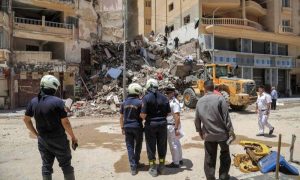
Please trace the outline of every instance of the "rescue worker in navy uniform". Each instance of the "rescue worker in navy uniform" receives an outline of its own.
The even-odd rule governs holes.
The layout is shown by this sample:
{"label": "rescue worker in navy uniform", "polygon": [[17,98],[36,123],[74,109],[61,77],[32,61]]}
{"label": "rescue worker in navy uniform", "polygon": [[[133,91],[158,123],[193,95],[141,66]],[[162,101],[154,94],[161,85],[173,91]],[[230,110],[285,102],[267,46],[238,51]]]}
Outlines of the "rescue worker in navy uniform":
{"label": "rescue worker in navy uniform", "polygon": [[[167,120],[166,118],[171,111],[168,98],[162,94],[158,90],[158,84],[157,80],[153,79],[149,79],[146,84],[147,91],[145,96],[143,97],[142,102],[141,118],[145,121],[145,136],[146,140],[147,152],[150,168],[148,173],[154,177],[158,176],[158,173],[164,174],[165,164],[165,160],[167,149]],[[157,147],[158,154],[159,160],[159,166],[156,165],[156,145]]]}
{"label": "rescue worker in navy uniform", "polygon": [[[33,98],[30,103],[29,103],[25,113],[24,121],[26,125],[30,132],[36,136],[38,140],[38,148],[41,155],[42,161],[42,172],[43,180],[52,180],[53,167],[54,159],[56,158],[64,174],[64,180],[75,180],[74,169],[71,165],[71,153],[69,141],[65,132],[66,131],[70,136],[72,140],[73,145],[77,144],[78,141],[74,134],[70,123],[67,117],[67,113],[65,110],[65,106],[63,100],[59,98],[54,96],[60,84],[57,78],[51,75],[46,75],[41,79],[40,86],[40,91],[37,97]],[[36,122],[36,130],[31,120],[33,116]]]}
{"label": "rescue worker in navy uniform", "polygon": [[143,127],[142,120],[140,117],[142,102],[139,98],[143,91],[143,89],[140,85],[136,83],[133,83],[129,85],[128,90],[128,96],[125,100],[123,104],[121,105],[120,114],[120,125],[122,129],[122,134],[125,135],[125,139],[127,148],[129,161],[132,175],[136,175],[137,173],[137,168],[142,166],[143,165],[139,163],[141,150],[142,149],[143,135]]}

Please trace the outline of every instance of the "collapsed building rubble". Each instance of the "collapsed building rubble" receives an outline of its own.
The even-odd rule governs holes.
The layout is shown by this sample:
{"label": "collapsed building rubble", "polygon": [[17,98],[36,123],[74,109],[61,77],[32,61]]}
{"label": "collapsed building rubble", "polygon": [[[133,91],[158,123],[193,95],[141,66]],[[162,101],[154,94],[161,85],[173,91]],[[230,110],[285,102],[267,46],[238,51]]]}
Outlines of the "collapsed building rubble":
{"label": "collapsed building rubble", "polygon": [[[77,83],[77,96],[79,101],[75,102],[72,108],[76,113],[76,116],[93,115],[103,115],[114,114],[118,112],[120,104],[123,100],[123,90],[122,86],[123,74],[123,54],[124,44],[120,43],[106,42],[99,40],[94,40],[91,52],[92,68],[90,77],[84,72],[80,74]],[[139,36],[134,40],[126,43],[126,79],[127,85],[133,82],[135,82],[145,86],[147,79],[152,78],[158,79],[160,90],[163,90],[167,85],[172,84],[180,90],[184,90],[188,85],[183,77],[187,76],[189,71],[184,65],[184,58],[177,51],[171,50],[165,44],[160,34],[155,38],[147,38]],[[178,68],[181,63],[182,67]]]}

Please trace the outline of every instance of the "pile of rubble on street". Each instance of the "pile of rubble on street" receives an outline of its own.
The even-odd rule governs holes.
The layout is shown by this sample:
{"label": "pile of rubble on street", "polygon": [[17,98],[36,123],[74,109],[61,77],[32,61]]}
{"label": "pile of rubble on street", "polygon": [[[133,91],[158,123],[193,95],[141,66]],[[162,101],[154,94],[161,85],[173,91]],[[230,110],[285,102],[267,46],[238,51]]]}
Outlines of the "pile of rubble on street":
{"label": "pile of rubble on street", "polygon": [[[92,73],[90,77],[82,77],[86,74],[81,72],[81,76],[78,77],[76,92],[79,100],[73,104],[72,110],[74,111],[76,116],[105,115],[111,115],[118,112],[120,104],[122,101],[123,90],[122,86],[123,74],[123,49],[124,44],[109,42],[104,42],[96,39],[93,43],[91,52],[92,68]],[[143,87],[149,78],[159,79],[160,89],[164,89],[168,84],[172,84],[180,90],[182,90],[187,84],[183,77],[187,76],[187,71],[184,65],[185,58],[176,50],[172,50],[166,46],[160,34],[155,38],[147,38],[140,36],[126,44],[126,75],[127,85],[133,82],[140,83]],[[178,68],[181,63],[182,68]]]}

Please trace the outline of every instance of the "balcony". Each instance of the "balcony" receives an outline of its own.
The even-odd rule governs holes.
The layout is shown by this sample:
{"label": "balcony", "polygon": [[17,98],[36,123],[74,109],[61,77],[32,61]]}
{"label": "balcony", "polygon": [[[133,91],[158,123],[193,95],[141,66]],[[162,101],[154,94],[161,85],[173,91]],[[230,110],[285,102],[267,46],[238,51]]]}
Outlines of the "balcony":
{"label": "balcony", "polygon": [[279,33],[289,35],[295,35],[293,32],[293,27],[287,26],[279,26]]}
{"label": "balcony", "polygon": [[206,8],[215,8],[219,7],[223,9],[227,9],[236,8],[240,6],[240,0],[221,0],[223,1],[217,0],[204,0],[203,2],[203,6]]}
{"label": "balcony", "polygon": [[1,11],[0,12],[0,26],[8,27],[9,25],[9,18],[7,14],[5,12]]}
{"label": "balcony", "polygon": [[249,29],[253,29],[262,31],[263,30],[263,26],[256,22],[249,20],[245,19],[233,18],[215,18],[213,21],[213,18],[202,18],[202,24],[207,25],[211,25],[215,24],[216,25],[229,26],[238,28]]}
{"label": "balcony", "polygon": [[[30,34],[33,36],[38,33],[40,34],[38,35],[49,35],[44,37],[50,38],[54,36],[57,36],[61,38],[72,38],[73,36],[73,26],[70,24],[45,21],[44,18],[41,20],[31,19],[27,18],[15,17],[14,20],[14,27],[15,33],[14,31],[14,36],[19,37],[20,35],[21,39],[23,37],[30,36]],[[35,39],[36,35],[35,37],[29,37]],[[27,32],[27,35],[23,34]]]}
{"label": "balcony", "polygon": [[52,52],[48,51],[14,51],[16,64],[17,63],[32,64],[38,65],[47,64],[59,65],[64,63],[64,61],[52,59]]}
{"label": "balcony", "polygon": [[0,62],[7,61],[9,60],[9,51],[5,49],[0,49]]}
{"label": "balcony", "polygon": [[292,7],[282,7],[281,9],[283,14],[290,15],[292,14]]}
{"label": "balcony", "polygon": [[256,2],[252,0],[248,0],[247,2],[246,0],[246,9],[247,13],[255,16],[263,16],[267,15],[267,9],[263,7],[263,6]]}

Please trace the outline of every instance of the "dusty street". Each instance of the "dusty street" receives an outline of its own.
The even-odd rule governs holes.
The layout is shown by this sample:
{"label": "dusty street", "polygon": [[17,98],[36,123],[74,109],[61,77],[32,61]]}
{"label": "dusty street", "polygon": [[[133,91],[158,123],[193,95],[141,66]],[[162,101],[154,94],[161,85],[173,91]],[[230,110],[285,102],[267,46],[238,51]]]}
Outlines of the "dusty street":
{"label": "dusty street", "polygon": [[[71,118],[71,122],[75,128],[75,132],[79,140],[79,148],[73,154],[73,159],[72,163],[75,169],[77,179],[146,179],[153,179],[147,172],[146,168],[134,177],[130,176],[126,149],[125,148],[124,138],[121,134],[117,116],[104,118],[97,117]],[[0,120],[1,129],[0,130],[0,179],[5,180],[26,179],[30,180],[41,179],[41,162],[40,155],[37,148],[37,140],[31,137],[22,121],[22,117],[7,117],[3,116]],[[258,130],[257,119],[253,107],[249,107],[247,112],[231,112],[232,121],[237,135],[237,139],[231,147],[231,154],[238,153],[244,153],[243,148],[237,144],[240,140],[257,140],[273,147],[272,150],[277,150],[277,137],[280,132],[283,136],[282,153],[289,160],[289,150],[292,134],[298,135],[295,148],[294,159],[300,160],[300,100],[287,103],[285,101],[285,106],[279,106],[279,110],[271,111],[270,121],[275,127],[275,135],[270,137],[255,137]],[[194,111],[187,111],[182,114],[182,124],[185,134],[182,140],[183,147],[184,165],[182,168],[175,170],[168,169],[167,175],[160,176],[155,179],[205,179],[203,167],[204,154],[203,143],[200,139],[195,131],[194,122]],[[53,179],[63,179],[63,173],[55,161]],[[231,167],[230,174],[238,179],[244,174],[233,166]],[[142,152],[142,162],[147,164],[145,142]],[[168,150],[167,161],[171,160],[170,152]]]}

